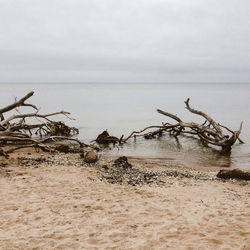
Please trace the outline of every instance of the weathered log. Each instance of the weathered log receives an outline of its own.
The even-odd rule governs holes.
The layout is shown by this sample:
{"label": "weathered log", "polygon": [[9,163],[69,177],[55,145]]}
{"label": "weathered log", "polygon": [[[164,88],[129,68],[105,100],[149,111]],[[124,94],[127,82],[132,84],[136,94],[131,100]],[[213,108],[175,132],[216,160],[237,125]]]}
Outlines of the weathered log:
{"label": "weathered log", "polygon": [[235,169],[231,170],[220,170],[217,175],[218,178],[227,179],[235,179],[250,180],[250,172],[243,171],[239,169]]}

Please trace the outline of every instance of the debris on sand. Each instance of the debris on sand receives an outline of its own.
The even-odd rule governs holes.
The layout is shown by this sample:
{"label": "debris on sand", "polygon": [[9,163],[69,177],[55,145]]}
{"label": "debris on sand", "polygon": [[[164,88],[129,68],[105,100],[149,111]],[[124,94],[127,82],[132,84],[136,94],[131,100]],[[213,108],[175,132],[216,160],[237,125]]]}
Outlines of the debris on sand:
{"label": "debris on sand", "polygon": [[133,186],[146,184],[150,184],[154,182],[157,182],[158,177],[156,173],[150,172],[146,171],[148,170],[140,169],[136,168],[129,163],[127,157],[123,156],[115,160],[113,164],[111,166],[103,165],[100,170],[101,170],[101,175],[103,180],[104,179],[108,182],[114,184],[128,184]]}
{"label": "debris on sand", "polygon": [[248,172],[237,169],[232,169],[234,170],[220,170],[217,175],[218,178],[227,179],[237,179],[246,180],[250,180],[250,173]]}

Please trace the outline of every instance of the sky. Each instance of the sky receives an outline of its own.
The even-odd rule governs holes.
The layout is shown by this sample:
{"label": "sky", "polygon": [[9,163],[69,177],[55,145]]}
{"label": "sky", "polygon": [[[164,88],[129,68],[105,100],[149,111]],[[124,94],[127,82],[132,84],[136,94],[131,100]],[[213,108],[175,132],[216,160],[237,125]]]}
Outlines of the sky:
{"label": "sky", "polygon": [[0,0],[0,82],[250,82],[250,0],[245,0],[82,0]]}

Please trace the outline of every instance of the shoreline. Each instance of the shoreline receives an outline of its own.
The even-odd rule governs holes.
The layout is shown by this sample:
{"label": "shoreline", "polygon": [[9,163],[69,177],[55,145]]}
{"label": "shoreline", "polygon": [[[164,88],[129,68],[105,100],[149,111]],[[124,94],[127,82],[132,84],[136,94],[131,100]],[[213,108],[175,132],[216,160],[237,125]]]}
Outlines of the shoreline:
{"label": "shoreline", "polygon": [[0,212],[1,216],[0,229],[0,244],[2,249],[9,249],[13,248],[22,249],[63,249],[67,248],[80,249],[86,248],[91,249],[105,248],[134,249],[170,248],[175,249],[213,249],[217,248],[230,249],[248,249],[250,245],[250,201],[250,181],[219,180],[216,176],[219,168],[186,167],[147,160],[128,158],[128,163],[133,165],[122,177],[113,165],[115,158],[102,156],[96,164],[85,164],[79,154],[57,154],[39,153],[29,150],[12,153],[8,160],[0,158],[0,191],[1,199]]}

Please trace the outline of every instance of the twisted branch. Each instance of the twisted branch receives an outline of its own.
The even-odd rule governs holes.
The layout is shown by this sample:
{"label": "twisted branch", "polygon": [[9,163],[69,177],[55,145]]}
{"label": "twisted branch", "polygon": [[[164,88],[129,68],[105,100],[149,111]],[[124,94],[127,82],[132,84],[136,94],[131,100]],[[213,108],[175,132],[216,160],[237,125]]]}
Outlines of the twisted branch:
{"label": "twisted branch", "polygon": [[[47,151],[53,151],[62,150],[66,152],[68,146],[68,152],[82,152],[83,148],[86,147],[97,148],[92,145],[86,144],[75,138],[72,138],[72,136],[79,133],[78,129],[73,127],[69,127],[60,121],[54,121],[49,118],[58,115],[63,115],[70,119],[70,113],[65,111],[56,112],[45,114],[40,114],[38,108],[32,104],[26,103],[24,102],[34,94],[33,90],[19,100],[15,98],[15,102],[12,104],[0,109],[0,147],[8,146],[8,150],[5,152],[0,148],[5,156],[10,153],[23,148],[31,147],[36,149],[38,148]],[[34,108],[37,112],[21,114],[17,108],[22,106]],[[7,115],[10,110],[14,110],[18,113],[5,118],[3,114]],[[41,123],[26,123],[27,118],[32,119],[34,118]],[[76,144],[65,145],[65,142],[72,142]],[[40,138],[31,136],[34,134],[39,134]],[[72,146],[75,148],[70,148]]]}
{"label": "twisted branch", "polygon": [[[167,132],[171,135],[177,137],[182,134],[190,134],[196,136],[203,142],[221,147],[223,153],[229,152],[233,144],[238,140],[242,143],[244,142],[239,138],[242,128],[242,123],[240,124],[240,128],[236,131],[232,131],[232,130],[216,122],[208,115],[204,112],[191,108],[189,104],[190,100],[189,98],[184,102],[188,111],[194,114],[204,117],[206,121],[202,124],[191,122],[192,123],[183,122],[178,116],[168,112],[158,109],[157,108],[157,112],[174,120],[177,121],[177,124],[165,123],[161,126],[150,126],[143,129],[139,131],[134,131],[122,142],[126,142],[133,136],[143,136],[148,139],[154,137],[154,135],[159,134],[159,135],[163,132]],[[153,131],[146,134],[141,134],[146,130],[150,128],[159,128],[155,131]],[[222,127],[232,134],[230,135],[223,133]]]}

